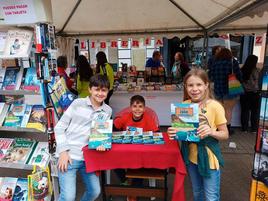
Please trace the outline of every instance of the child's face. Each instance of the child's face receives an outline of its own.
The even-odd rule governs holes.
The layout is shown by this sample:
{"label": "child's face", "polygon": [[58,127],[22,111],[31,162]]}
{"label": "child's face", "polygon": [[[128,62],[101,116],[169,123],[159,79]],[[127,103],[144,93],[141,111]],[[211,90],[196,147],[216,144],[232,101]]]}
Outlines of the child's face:
{"label": "child's face", "polygon": [[133,116],[134,119],[138,119],[141,118],[142,114],[143,115],[145,108],[144,104],[139,102],[135,102],[131,105],[131,109]]}
{"label": "child's face", "polygon": [[206,91],[208,88],[208,83],[204,83],[203,80],[196,76],[191,76],[187,79],[186,84],[186,90],[188,94],[193,102],[200,102],[206,98]]}
{"label": "child's face", "polygon": [[89,88],[89,91],[91,95],[91,97],[93,101],[94,102],[98,104],[102,104],[102,102],[106,99],[109,89],[104,87],[103,88],[99,87],[98,87],[92,86],[94,87]]}

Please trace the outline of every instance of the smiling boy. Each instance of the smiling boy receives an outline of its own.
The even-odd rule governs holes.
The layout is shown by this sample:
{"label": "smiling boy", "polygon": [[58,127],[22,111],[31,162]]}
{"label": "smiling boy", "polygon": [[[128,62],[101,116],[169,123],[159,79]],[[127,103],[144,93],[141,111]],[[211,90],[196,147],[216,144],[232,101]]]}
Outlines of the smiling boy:
{"label": "smiling boy", "polygon": [[[58,171],[60,190],[60,196],[59,201],[71,201],[78,200],[75,198],[76,192],[76,176],[77,170],[81,175],[86,188],[81,201],[94,201],[100,193],[100,186],[99,179],[95,173],[87,173],[85,167],[84,156],[83,158],[82,148],[88,144],[89,137],[91,126],[91,122],[94,120],[100,120],[105,121],[111,118],[112,110],[107,104],[103,103],[107,96],[109,89],[109,82],[106,76],[97,74],[97,75],[91,77],[89,84],[89,91],[91,96],[84,98],[79,98],[73,101],[73,102],[65,112],[55,127],[55,134],[57,145],[56,155],[58,158]],[[97,151],[104,151],[104,147],[98,147]]]}

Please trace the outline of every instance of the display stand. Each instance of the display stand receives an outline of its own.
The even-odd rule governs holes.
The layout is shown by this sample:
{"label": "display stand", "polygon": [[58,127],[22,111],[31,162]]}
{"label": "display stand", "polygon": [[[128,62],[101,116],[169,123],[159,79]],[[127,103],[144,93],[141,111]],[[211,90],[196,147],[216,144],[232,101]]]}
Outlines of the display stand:
{"label": "display stand", "polygon": [[[261,201],[268,200],[268,38],[266,38],[266,47],[264,64],[261,75],[262,84],[261,95],[260,113],[259,122],[259,126],[256,138],[255,153],[254,158],[254,162],[252,174],[253,177],[251,185],[250,201]],[[268,33],[268,26],[267,31]]]}

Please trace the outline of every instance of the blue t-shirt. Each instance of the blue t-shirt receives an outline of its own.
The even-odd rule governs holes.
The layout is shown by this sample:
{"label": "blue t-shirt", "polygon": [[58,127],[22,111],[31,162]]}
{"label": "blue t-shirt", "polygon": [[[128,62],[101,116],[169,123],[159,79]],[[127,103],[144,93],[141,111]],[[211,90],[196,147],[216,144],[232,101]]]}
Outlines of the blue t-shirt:
{"label": "blue t-shirt", "polygon": [[149,58],[146,63],[145,67],[157,67],[161,66],[160,63],[159,59],[158,61],[155,61],[151,58]]}

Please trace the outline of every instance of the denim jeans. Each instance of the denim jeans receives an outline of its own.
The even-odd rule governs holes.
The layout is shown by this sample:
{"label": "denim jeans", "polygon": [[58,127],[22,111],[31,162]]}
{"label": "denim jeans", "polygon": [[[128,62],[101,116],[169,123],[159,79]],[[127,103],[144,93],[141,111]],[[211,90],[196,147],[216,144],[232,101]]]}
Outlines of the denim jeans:
{"label": "denim jeans", "polygon": [[84,182],[86,191],[85,192],[80,200],[83,201],[93,201],[99,196],[100,192],[100,186],[99,177],[94,173],[87,173],[85,167],[85,162],[83,161],[72,160],[72,165],[68,164],[68,169],[66,172],[62,172],[58,171],[60,189],[60,193],[59,200],[57,201],[73,201],[78,200],[74,197],[76,197],[76,177],[77,171],[79,172]]}
{"label": "denim jeans", "polygon": [[198,170],[198,166],[190,162],[190,163],[187,168],[188,168],[188,173],[189,173],[192,185],[193,193],[194,197],[194,201],[205,201],[203,200],[210,201],[220,201],[220,170],[210,170],[210,177],[204,177],[199,174]]}

